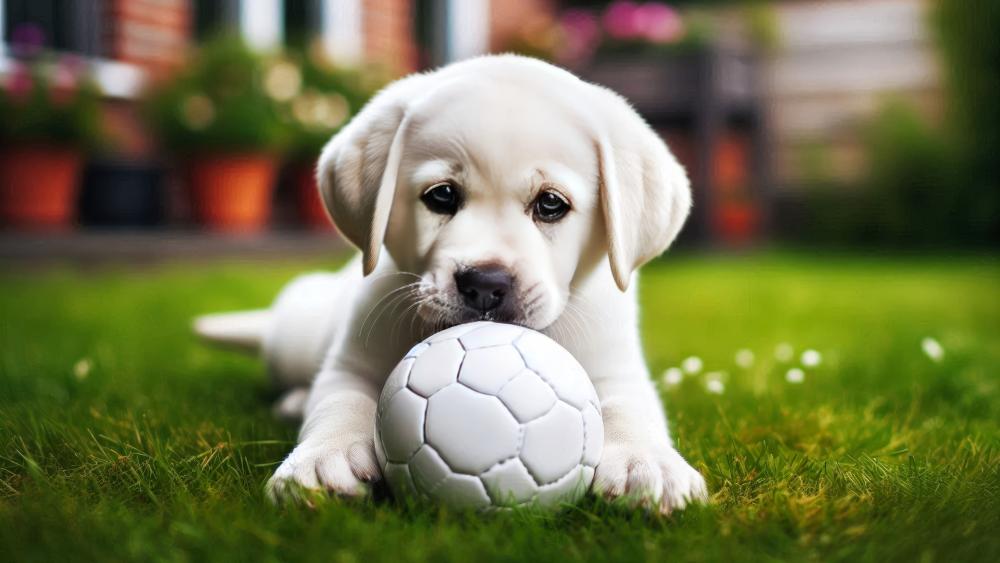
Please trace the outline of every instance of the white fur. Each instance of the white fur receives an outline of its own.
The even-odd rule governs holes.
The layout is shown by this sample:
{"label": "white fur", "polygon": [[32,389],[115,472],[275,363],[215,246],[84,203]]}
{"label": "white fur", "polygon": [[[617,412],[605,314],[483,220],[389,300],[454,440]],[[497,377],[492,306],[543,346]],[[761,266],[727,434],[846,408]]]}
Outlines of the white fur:
{"label": "white fur", "polygon": [[[704,480],[673,448],[661,405],[643,360],[633,270],[664,251],[682,226],[691,204],[687,176],[656,134],[619,96],[542,62],[510,55],[478,58],[400,80],[382,91],[324,150],[317,170],[323,198],[340,231],[362,251],[362,258],[334,274],[300,283],[286,290],[274,311],[275,323],[265,351],[274,372],[289,387],[305,385],[302,368],[322,364],[305,402],[299,444],[271,478],[267,488],[274,498],[286,498],[296,486],[325,489],[344,495],[363,494],[379,476],[372,446],[374,415],[379,390],[396,361],[418,340],[457,321],[460,301],[452,279],[456,268],[485,263],[500,264],[516,275],[519,302],[526,304],[519,322],[548,334],[572,352],[589,373],[601,398],[606,432],[605,452],[596,472],[594,489],[610,497],[624,496],[666,513],[707,497]],[[418,199],[428,186],[445,178],[458,184],[467,200],[453,218],[432,214]],[[557,190],[571,201],[573,210],[557,224],[534,221],[530,203],[543,187]],[[302,391],[294,391],[284,400],[294,412]]]}

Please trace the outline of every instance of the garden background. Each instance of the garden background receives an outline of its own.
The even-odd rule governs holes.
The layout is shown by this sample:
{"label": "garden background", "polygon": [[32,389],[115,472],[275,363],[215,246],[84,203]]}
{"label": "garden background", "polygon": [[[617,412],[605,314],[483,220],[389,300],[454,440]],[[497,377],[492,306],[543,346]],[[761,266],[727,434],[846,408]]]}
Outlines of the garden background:
{"label": "garden background", "polygon": [[[1000,300],[998,152],[1000,129],[1000,3],[990,0],[861,0],[625,2],[517,0],[0,0],[0,546],[0,559],[279,560],[657,559],[997,560],[1000,556],[1000,411]],[[683,161],[693,181],[695,212],[678,245],[643,271],[641,287],[646,352],[681,450],[707,477],[713,502],[661,519],[593,500],[558,514],[475,516],[376,500],[296,509],[269,506],[261,485],[294,442],[295,429],[270,417],[271,390],[257,361],[201,346],[189,333],[191,317],[205,312],[265,306],[283,284],[303,270],[337,267],[350,253],[318,205],[311,171],[318,150],[381,86],[399,75],[488,52],[519,52],[551,61],[624,93]]]}

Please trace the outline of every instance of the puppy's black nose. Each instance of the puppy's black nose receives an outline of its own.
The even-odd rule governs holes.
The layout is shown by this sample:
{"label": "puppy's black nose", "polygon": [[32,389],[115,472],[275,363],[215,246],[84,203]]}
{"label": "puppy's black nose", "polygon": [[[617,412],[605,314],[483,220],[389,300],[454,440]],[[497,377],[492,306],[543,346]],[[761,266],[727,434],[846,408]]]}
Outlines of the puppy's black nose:
{"label": "puppy's black nose", "polygon": [[511,290],[513,283],[512,277],[505,268],[494,266],[479,268],[469,268],[456,273],[454,277],[458,292],[462,295],[467,306],[483,313],[495,309],[500,306],[506,296]]}

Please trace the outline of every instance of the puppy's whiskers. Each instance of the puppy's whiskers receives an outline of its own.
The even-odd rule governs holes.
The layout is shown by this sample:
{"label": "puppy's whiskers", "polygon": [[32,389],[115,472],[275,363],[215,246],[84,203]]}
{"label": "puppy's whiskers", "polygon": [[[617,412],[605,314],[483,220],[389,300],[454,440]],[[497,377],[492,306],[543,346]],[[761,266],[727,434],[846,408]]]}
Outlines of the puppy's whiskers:
{"label": "puppy's whiskers", "polygon": [[[398,306],[399,302],[403,301],[414,293],[422,282],[422,280],[404,285],[389,292],[382,296],[371,309],[361,324],[357,337],[359,338],[364,334],[364,340],[363,347],[367,349],[367,344],[379,321],[387,309],[394,304]],[[377,314],[373,319],[372,316],[378,310]],[[367,325],[367,333],[364,332]]]}

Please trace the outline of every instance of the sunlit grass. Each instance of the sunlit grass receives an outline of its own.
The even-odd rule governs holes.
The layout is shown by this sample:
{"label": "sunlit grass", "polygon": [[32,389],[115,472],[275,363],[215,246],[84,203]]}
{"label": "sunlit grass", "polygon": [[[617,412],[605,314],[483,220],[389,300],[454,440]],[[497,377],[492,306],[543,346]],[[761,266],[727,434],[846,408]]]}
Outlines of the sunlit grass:
{"label": "sunlit grass", "polygon": [[[631,560],[1000,560],[1000,262],[983,258],[886,260],[852,257],[765,255],[755,257],[673,257],[646,270],[641,283],[647,358],[661,388],[680,451],[706,473],[713,502],[663,520],[591,500],[557,515],[522,513],[478,516],[396,504],[384,498],[361,502],[327,502],[317,510],[271,507],[261,492],[265,478],[294,442],[295,430],[271,419],[271,394],[257,361],[202,347],[189,335],[189,318],[203,312],[265,305],[288,278],[317,264],[226,264],[86,272],[65,270],[3,273],[0,289],[0,559],[15,561],[92,560],[199,560],[434,561],[594,559]],[[790,370],[802,370],[802,382],[789,382]]]}

